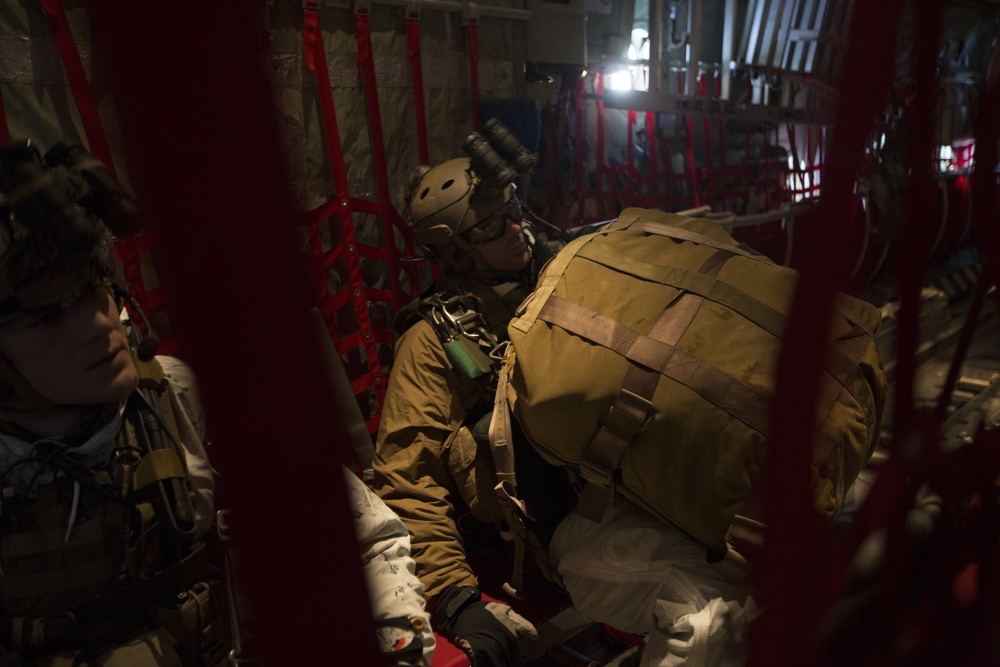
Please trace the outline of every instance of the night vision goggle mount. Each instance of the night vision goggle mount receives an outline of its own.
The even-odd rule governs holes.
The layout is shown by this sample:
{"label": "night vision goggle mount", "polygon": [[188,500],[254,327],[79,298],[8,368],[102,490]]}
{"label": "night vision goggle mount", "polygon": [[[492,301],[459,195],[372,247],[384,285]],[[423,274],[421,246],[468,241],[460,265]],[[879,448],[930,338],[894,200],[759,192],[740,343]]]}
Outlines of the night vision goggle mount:
{"label": "night vision goggle mount", "polygon": [[[493,186],[502,191],[507,187],[515,183],[518,177],[528,174],[537,164],[537,156],[527,150],[514,134],[497,119],[493,117],[483,125],[481,133],[474,132],[467,137],[462,147],[470,159],[470,167],[483,183]],[[547,228],[567,241],[564,231],[541,218],[522,203],[522,211],[529,220]],[[488,187],[473,193],[473,197],[481,196],[486,197],[493,196]]]}
{"label": "night vision goggle mount", "polygon": [[75,205],[99,219],[117,236],[133,236],[140,230],[139,209],[134,199],[115,179],[104,164],[80,144],[69,140],[61,140],[49,149],[43,157],[31,141],[16,142],[0,148],[0,190],[4,194],[0,202],[10,208],[12,213],[26,224],[72,224],[79,216],[69,210]]}
{"label": "night vision goggle mount", "polygon": [[65,140],[57,143],[43,156],[31,141],[21,141],[0,147],[0,320],[24,310],[39,315],[73,305],[100,278],[109,278],[114,272],[113,236],[133,235],[140,230],[138,205],[108,171],[105,165],[79,144]]}
{"label": "night vision goggle mount", "polygon": [[462,147],[470,159],[470,164],[473,170],[483,181],[491,184],[501,190],[514,183],[517,178],[526,174],[533,169],[537,161],[537,157],[526,149],[516,136],[497,119],[493,117],[482,126],[482,132],[474,132],[467,137]]}

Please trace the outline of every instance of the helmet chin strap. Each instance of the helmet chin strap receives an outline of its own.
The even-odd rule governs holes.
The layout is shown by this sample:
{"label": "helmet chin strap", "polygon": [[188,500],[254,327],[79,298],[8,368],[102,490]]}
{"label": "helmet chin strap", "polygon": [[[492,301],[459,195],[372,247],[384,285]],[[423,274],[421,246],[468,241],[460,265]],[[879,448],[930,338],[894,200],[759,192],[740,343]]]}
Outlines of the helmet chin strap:
{"label": "helmet chin strap", "polygon": [[456,234],[450,239],[453,244],[460,248],[471,263],[474,271],[489,265],[483,257],[473,245],[467,241],[460,235]]}

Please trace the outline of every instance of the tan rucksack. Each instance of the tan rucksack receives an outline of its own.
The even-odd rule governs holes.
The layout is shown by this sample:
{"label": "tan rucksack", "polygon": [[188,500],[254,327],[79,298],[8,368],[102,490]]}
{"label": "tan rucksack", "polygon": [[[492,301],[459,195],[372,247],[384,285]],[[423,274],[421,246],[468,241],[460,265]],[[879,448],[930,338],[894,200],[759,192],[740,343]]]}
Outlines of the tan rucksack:
{"label": "tan rucksack", "polygon": [[[705,219],[689,218],[656,210],[625,209],[616,221],[567,245],[542,271],[536,290],[523,303],[508,328],[512,347],[501,374],[510,408],[534,446],[550,462],[571,467],[586,483],[578,511],[597,520],[610,500],[620,494],[678,528],[708,548],[714,557],[741,564],[762,541],[759,482],[772,428],[769,411],[782,337],[798,274],[737,243],[720,225]],[[840,294],[828,323],[817,313],[816,331],[829,329],[830,357],[826,365],[817,417],[821,425],[812,450],[814,505],[820,513],[831,517],[842,505],[844,492],[869,458],[877,441],[886,381],[873,336],[881,317],[874,305]],[[515,484],[500,436],[500,449],[495,449],[502,499],[516,498]],[[734,579],[745,575],[746,568],[725,572]]]}

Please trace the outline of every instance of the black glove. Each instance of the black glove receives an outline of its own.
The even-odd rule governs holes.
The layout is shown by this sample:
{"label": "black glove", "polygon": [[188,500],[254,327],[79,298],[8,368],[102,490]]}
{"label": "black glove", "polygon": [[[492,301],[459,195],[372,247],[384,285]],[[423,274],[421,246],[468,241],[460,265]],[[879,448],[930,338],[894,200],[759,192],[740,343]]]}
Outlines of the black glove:
{"label": "black glove", "polygon": [[491,410],[479,418],[470,431],[477,443],[481,446],[489,446],[489,428],[493,415],[493,411]]}
{"label": "black glove", "polygon": [[476,587],[449,585],[437,598],[432,621],[436,630],[464,650],[469,657],[474,667],[509,667],[521,664],[517,641],[520,636],[538,637],[535,627],[506,604],[484,600]]}

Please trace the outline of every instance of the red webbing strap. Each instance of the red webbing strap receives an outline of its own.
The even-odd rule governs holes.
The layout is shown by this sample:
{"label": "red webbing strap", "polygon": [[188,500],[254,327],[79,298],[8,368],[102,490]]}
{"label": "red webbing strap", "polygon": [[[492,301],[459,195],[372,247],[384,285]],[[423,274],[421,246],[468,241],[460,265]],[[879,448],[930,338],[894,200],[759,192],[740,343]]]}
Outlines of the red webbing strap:
{"label": "red webbing strap", "polygon": [[92,95],[85,71],[64,11],[61,0],[41,0],[50,22],[55,42],[87,137],[91,152],[104,163],[111,175],[116,176],[111,153]]}
{"label": "red webbing strap", "polygon": [[[343,293],[354,305],[361,345],[364,349],[369,375],[364,383],[373,388],[380,408],[384,400],[386,380],[383,376],[378,350],[369,312],[353,218],[352,201],[350,197],[328,69],[318,16],[319,0],[306,0],[304,7],[304,47],[313,51],[306,55],[307,67],[310,61],[317,80],[327,146],[336,192],[336,212],[341,225],[343,255],[347,265],[349,282]],[[337,301],[331,299],[325,279],[320,279],[320,308],[329,327]],[[325,267],[321,246],[314,242],[312,250],[321,267]],[[337,341],[339,350],[343,353],[344,341]],[[326,274],[324,269],[318,278],[324,278]],[[319,232],[310,229],[311,235]]]}
{"label": "red webbing strap", "polygon": [[827,602],[818,595],[803,596],[800,591],[817,589],[816,570],[827,551],[826,525],[815,513],[811,499],[810,450],[801,443],[812,442],[817,422],[800,416],[814,414],[820,389],[821,365],[829,350],[825,335],[815,325],[815,314],[829,312],[834,303],[834,290],[848,284],[851,267],[849,237],[839,229],[846,218],[864,153],[863,148],[875,115],[884,105],[893,67],[896,41],[885,36],[896,34],[902,16],[903,0],[887,0],[876,3],[855,3],[839,80],[850,83],[851,103],[837,106],[836,128],[819,206],[805,241],[810,262],[802,268],[777,366],[773,409],[774,421],[770,468],[781,473],[781,483],[767,485],[764,509],[769,532],[760,566],[757,599],[770,617],[751,633],[748,666],[816,663],[820,622]]}
{"label": "red webbing strap", "polygon": [[[913,122],[915,146],[908,167],[913,176],[908,183],[905,214],[919,222],[909,232],[905,252],[917,252],[910,271],[900,262],[899,290],[905,307],[912,309],[905,321],[901,320],[896,353],[900,367],[906,359],[905,380],[895,379],[897,398],[901,393],[907,405],[897,406],[894,430],[889,459],[880,471],[859,516],[848,547],[836,556],[840,569],[831,571],[831,576],[846,571],[859,543],[874,530],[885,530],[888,537],[880,582],[877,636],[888,636],[904,627],[915,636],[948,633],[953,618],[949,611],[915,617],[907,612],[916,605],[924,606],[934,595],[931,590],[951,589],[956,579],[955,561],[975,565],[978,556],[983,553],[995,568],[995,548],[973,546],[982,536],[972,534],[977,525],[963,521],[961,548],[958,542],[940,538],[952,522],[948,520],[936,529],[937,547],[934,560],[938,567],[921,578],[924,590],[915,591],[925,599],[917,598],[905,573],[911,571],[912,556],[905,529],[906,517],[921,484],[936,477],[932,486],[954,505],[945,507],[946,515],[969,510],[956,481],[973,479],[984,484],[975,503],[994,495],[995,476],[986,460],[978,459],[975,473],[952,471],[941,474],[950,457],[966,451],[981,456],[976,450],[988,435],[981,430],[972,444],[945,455],[939,445],[942,409],[939,405],[935,413],[923,414],[913,410],[912,384],[915,371],[916,336],[919,282],[930,247],[933,226],[929,211],[926,215],[918,208],[927,204],[924,198],[933,157],[934,46],[939,38],[941,6],[936,2],[932,11],[921,14],[916,46],[916,99],[920,105]],[[992,267],[992,275],[983,276],[985,285],[998,277],[998,237],[994,223],[997,210],[997,182],[994,170],[1000,113],[1000,79],[996,67],[1000,62],[1000,50],[995,52],[992,75],[978,111],[981,135],[988,154],[976,156],[976,172],[982,163],[987,200],[978,212],[985,214],[989,229],[984,227],[980,247],[987,256],[986,268]],[[965,351],[971,324],[967,319],[941,398],[946,400]],[[984,284],[977,287],[967,317],[974,319]],[[995,534],[979,544],[995,544]],[[962,623],[961,632],[967,632],[967,623]]]}
{"label": "red webbing strap", "polygon": [[319,33],[319,18],[318,14],[319,0],[305,0],[303,4],[304,9],[303,22],[304,59],[308,70],[312,72],[316,72],[316,40]]}
{"label": "red webbing strap", "polygon": [[411,63],[411,73],[414,92],[414,103],[419,157],[421,164],[429,164],[429,152],[422,68],[420,49],[420,12],[418,6],[412,5],[407,7],[406,17],[407,21],[407,39],[408,49],[407,54]]}
{"label": "red webbing strap", "polygon": [[466,4],[465,11],[465,19],[467,26],[467,36],[471,90],[472,120],[473,131],[477,132],[481,129],[478,104],[479,100],[478,57],[477,41],[478,11]]}
{"label": "red webbing strap", "polygon": [[[357,33],[358,61],[362,72],[369,118],[368,124],[377,186],[379,194],[378,215],[382,220],[384,237],[383,248],[387,255],[388,273],[394,309],[399,309],[403,304],[400,277],[399,251],[395,239],[395,228],[405,235],[407,231],[398,212],[391,203],[387,171],[387,162],[378,96],[376,76],[369,21],[369,7],[358,1],[355,6]],[[415,264],[410,263],[406,265],[410,278],[411,295],[414,299],[420,294]]]}
{"label": "red webbing strap", "polygon": [[[264,663],[315,665],[330,663],[330,620],[289,611],[287,602],[311,599],[339,600],[354,612],[336,622],[337,630],[352,639],[337,647],[337,662],[346,665],[380,665],[366,583],[358,556],[351,510],[341,465],[351,451],[345,440],[309,309],[316,301],[298,288],[303,278],[299,239],[292,224],[294,205],[286,137],[280,132],[274,84],[261,65],[268,54],[248,3],[168,3],[104,0],[86,3],[94,31],[115,56],[106,62],[133,175],[149,186],[144,191],[151,228],[162,229],[157,246],[176,293],[176,306],[192,336],[184,338],[186,359],[198,374],[205,406],[210,412],[213,461],[224,471],[217,499],[238,518],[240,549],[240,588],[253,612],[252,656]],[[318,514],[344,547],[316,550]],[[266,574],[288,553],[295,553],[295,567],[282,568],[280,579]],[[264,478],[274,483],[274,494],[260,488]]]}

